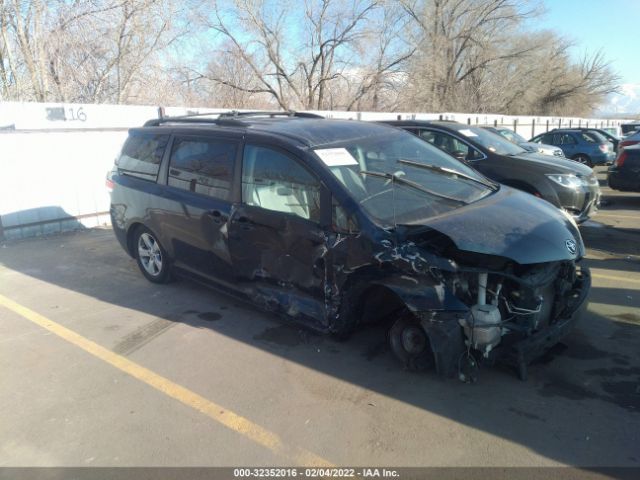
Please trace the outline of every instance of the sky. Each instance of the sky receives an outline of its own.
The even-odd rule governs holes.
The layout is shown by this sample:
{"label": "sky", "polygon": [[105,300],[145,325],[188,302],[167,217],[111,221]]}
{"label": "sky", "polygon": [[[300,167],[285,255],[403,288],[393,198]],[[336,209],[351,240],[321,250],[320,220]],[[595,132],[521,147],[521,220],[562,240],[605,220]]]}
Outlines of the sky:
{"label": "sky", "polygon": [[546,11],[545,15],[533,21],[535,27],[555,30],[576,42],[572,52],[577,60],[586,52],[602,51],[606,59],[610,61],[612,69],[620,76],[621,92],[610,96],[607,104],[602,106],[601,113],[640,113],[640,54],[637,41],[637,31],[640,20],[640,0],[543,0]]}

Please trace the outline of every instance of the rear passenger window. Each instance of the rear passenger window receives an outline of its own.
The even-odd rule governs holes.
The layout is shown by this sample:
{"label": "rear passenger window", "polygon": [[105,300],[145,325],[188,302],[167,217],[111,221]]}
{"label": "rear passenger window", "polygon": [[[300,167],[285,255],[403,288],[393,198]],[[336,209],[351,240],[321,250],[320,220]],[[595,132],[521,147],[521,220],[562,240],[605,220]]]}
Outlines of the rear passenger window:
{"label": "rear passenger window", "polygon": [[292,214],[316,222],[320,222],[320,183],[309,171],[292,158],[280,152],[270,148],[247,145],[244,150],[242,181],[242,192],[244,204],[256,206],[269,210]]}
{"label": "rear passenger window", "polygon": [[164,135],[136,132],[131,132],[122,149],[121,155],[115,163],[120,173],[145,179],[155,181],[158,173],[160,164],[170,135]]}
{"label": "rear passenger window", "polygon": [[573,137],[569,134],[564,133],[566,134],[555,134],[554,137],[554,145],[568,145],[575,144],[576,142]]}
{"label": "rear passenger window", "polygon": [[231,140],[190,138],[177,138],[174,142],[169,167],[168,184],[171,186],[225,200],[230,198],[234,162],[237,150],[237,143]]}

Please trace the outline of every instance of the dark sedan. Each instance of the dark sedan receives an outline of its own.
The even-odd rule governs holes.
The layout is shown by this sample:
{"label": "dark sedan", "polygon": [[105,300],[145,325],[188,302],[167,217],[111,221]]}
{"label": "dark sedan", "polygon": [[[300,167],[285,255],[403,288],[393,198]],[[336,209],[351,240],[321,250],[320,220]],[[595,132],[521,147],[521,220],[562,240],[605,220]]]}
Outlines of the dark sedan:
{"label": "dark sedan", "polygon": [[600,188],[596,177],[591,168],[574,161],[527,152],[499,135],[479,127],[470,126],[455,122],[406,120],[408,121],[388,121],[384,123],[404,129],[469,164],[489,178],[540,197],[570,213],[577,223],[585,222],[597,209],[600,199]]}
{"label": "dark sedan", "polygon": [[608,169],[608,181],[609,187],[616,190],[640,192],[640,144],[634,144],[621,150],[613,166]]}

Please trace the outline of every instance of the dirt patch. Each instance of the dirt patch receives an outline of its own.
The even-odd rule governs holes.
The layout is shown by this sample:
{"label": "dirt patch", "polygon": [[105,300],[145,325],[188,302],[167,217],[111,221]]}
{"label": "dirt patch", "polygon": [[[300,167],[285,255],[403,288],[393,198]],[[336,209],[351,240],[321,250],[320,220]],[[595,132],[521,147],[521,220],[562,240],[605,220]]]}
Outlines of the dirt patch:
{"label": "dirt patch", "polygon": [[211,322],[219,320],[222,318],[222,314],[215,312],[202,312],[197,315],[198,318],[206,321]]}
{"label": "dirt patch", "polygon": [[305,343],[305,337],[306,337],[300,329],[287,325],[279,325],[281,326],[271,327],[266,329],[252,338],[259,341],[286,347],[294,347],[300,345],[301,343]]}
{"label": "dirt patch", "polygon": [[545,422],[546,421],[542,418],[536,415],[529,412],[523,411],[513,407],[510,407],[508,410],[513,413],[514,413],[519,416],[532,420],[536,420],[538,421]]}

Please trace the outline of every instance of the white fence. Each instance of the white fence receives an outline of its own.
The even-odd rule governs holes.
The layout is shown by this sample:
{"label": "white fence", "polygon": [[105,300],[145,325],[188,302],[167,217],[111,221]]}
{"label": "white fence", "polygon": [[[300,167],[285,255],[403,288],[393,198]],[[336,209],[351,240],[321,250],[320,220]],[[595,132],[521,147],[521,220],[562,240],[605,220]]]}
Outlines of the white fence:
{"label": "white fence", "polygon": [[[105,187],[105,176],[126,137],[128,128],[141,125],[148,119],[157,117],[158,107],[148,106],[90,105],[70,104],[0,103],[0,240],[21,238],[91,227],[109,222],[109,199]],[[620,125],[621,120],[545,117],[534,117],[454,113],[437,114],[397,112],[392,113],[319,111],[315,112],[331,118],[370,120],[397,119],[446,119],[472,124],[508,126],[527,138],[552,128],[571,126],[601,126]],[[206,112],[216,113],[227,109],[165,108],[165,114],[170,116]]]}

